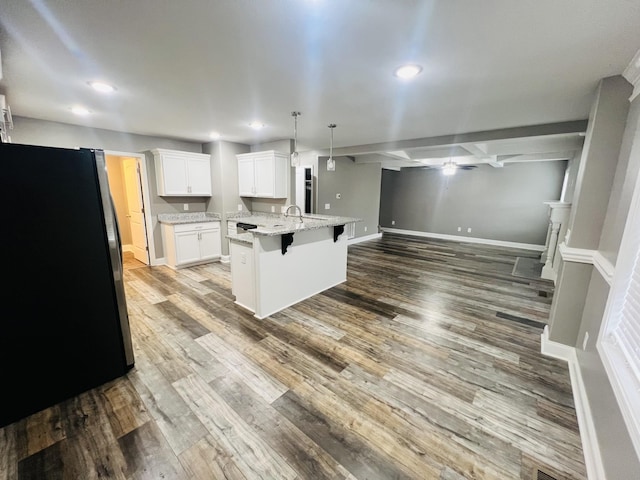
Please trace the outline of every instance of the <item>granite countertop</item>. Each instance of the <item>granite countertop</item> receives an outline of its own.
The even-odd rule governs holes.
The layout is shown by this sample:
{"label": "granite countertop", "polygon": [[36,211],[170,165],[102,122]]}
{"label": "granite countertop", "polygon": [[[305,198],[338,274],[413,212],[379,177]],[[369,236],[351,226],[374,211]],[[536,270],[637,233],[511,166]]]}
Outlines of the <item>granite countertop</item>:
{"label": "granite countertop", "polygon": [[[350,223],[362,221],[362,219],[352,217],[334,216],[315,214],[306,214],[302,216],[303,221],[301,222],[299,216],[287,216],[262,213],[255,213],[237,218],[241,218],[243,223],[254,224],[259,227],[255,229],[247,230],[248,234],[252,235],[273,236],[302,231],[318,229]],[[227,238],[236,239],[236,234],[227,234]]]}
{"label": "granite countertop", "polygon": [[204,212],[191,212],[187,213],[174,213],[158,214],[158,221],[159,223],[175,225],[182,224],[208,222],[220,221],[221,217],[218,213]]}

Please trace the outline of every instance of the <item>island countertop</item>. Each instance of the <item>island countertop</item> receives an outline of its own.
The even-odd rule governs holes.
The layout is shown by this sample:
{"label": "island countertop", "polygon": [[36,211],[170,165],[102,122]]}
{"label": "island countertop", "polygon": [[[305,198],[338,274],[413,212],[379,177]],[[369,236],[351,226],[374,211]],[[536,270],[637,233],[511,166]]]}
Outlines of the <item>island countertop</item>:
{"label": "island countertop", "polygon": [[[252,214],[247,216],[239,216],[230,220],[242,223],[257,225],[257,228],[246,230],[246,232],[256,235],[269,236],[273,236],[303,231],[312,230],[362,221],[360,218],[314,214],[302,214],[302,223],[299,216],[290,216],[262,214]],[[226,238],[236,239],[239,234],[229,233]]]}

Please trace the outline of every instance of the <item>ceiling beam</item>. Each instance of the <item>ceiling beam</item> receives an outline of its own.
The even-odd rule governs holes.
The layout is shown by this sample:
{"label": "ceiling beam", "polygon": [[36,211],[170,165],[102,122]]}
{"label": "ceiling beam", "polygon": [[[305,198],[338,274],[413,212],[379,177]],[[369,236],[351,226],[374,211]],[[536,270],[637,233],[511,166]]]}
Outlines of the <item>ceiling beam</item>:
{"label": "ceiling beam", "polygon": [[414,148],[481,143],[496,140],[521,139],[543,136],[586,133],[588,120],[578,120],[566,122],[509,128],[458,134],[388,142],[337,148],[333,148],[334,155],[357,155],[362,154],[404,150]]}

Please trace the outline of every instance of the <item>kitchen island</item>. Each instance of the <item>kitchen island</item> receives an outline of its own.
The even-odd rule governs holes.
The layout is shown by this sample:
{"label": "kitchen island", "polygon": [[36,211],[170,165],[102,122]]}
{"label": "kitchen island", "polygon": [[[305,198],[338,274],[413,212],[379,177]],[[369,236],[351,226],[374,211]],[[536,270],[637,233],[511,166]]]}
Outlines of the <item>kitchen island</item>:
{"label": "kitchen island", "polygon": [[347,265],[347,225],[362,220],[357,218],[324,215],[278,216],[265,214],[247,216],[233,219],[240,226],[245,225],[248,229],[230,229],[227,235],[231,258],[232,292],[235,297],[235,303],[254,313],[255,317],[261,319],[345,281]]}

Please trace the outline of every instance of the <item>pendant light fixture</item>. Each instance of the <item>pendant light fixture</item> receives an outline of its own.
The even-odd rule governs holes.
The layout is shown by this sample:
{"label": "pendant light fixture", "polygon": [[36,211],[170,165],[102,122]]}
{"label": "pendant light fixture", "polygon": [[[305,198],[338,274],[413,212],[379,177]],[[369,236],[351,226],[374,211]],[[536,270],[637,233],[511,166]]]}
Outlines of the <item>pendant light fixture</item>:
{"label": "pendant light fixture", "polygon": [[291,166],[299,166],[299,155],[297,149],[297,117],[301,115],[301,112],[297,111],[290,112],[294,119],[294,145],[293,152],[291,155]]}
{"label": "pendant light fixture", "polygon": [[327,170],[330,171],[335,171],[335,162],[332,156],[333,146],[333,131],[336,126],[336,124],[329,124],[328,127],[330,130],[330,153],[329,158],[327,161]]}

